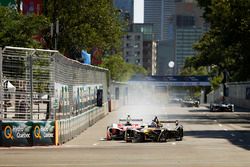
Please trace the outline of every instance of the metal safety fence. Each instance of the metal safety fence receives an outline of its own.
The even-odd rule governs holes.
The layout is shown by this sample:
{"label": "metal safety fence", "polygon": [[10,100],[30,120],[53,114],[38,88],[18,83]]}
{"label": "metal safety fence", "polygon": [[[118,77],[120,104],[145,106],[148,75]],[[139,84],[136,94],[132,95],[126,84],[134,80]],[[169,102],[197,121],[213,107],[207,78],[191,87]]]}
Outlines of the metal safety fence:
{"label": "metal safety fence", "polygon": [[42,120],[53,119],[62,119],[77,115],[86,111],[97,105],[97,91],[102,89],[102,96],[105,103],[107,100],[107,82],[108,72],[107,70],[89,65],[85,65],[73,60],[67,58],[63,56],[57,51],[36,49],[9,47],[5,47],[1,52],[1,66],[2,71],[1,80],[1,86],[0,99],[1,97],[0,115],[2,119]]}
{"label": "metal safety fence", "polygon": [[[73,60],[69,59],[62,55],[58,51],[50,50],[37,49],[14,47],[6,47],[0,50],[0,68],[1,72],[0,79],[0,125],[2,130],[0,137],[3,139],[11,140],[24,137],[28,140],[42,138],[53,138],[53,143],[63,143],[66,139],[70,139],[86,127],[73,128],[76,123],[80,120],[89,119],[86,125],[90,125],[92,121],[96,121],[108,111],[107,107],[107,98],[109,83],[109,77],[108,70],[90,65],[83,64]],[[66,137],[62,135],[68,131],[72,136]],[[29,127],[29,132],[25,132],[24,127]],[[69,128],[77,130],[70,130]],[[52,139],[48,142],[51,143]],[[98,114],[92,114],[98,112]]]}

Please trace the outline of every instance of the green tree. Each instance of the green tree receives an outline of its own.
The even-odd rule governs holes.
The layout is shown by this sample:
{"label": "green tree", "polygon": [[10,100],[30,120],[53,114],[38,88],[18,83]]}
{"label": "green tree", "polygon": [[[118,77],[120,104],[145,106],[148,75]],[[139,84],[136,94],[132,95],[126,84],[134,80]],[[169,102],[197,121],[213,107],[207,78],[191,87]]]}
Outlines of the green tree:
{"label": "green tree", "polygon": [[250,57],[248,53],[248,49],[250,46],[249,39],[250,41],[250,9],[250,0],[207,0],[205,1],[201,0],[197,0],[199,5],[204,9],[204,17],[206,21],[210,23],[211,27],[209,31],[205,34],[199,42],[194,45],[194,49],[198,52],[197,56],[193,57],[190,62],[194,67],[205,66],[216,66],[218,70],[218,77],[225,69],[229,72],[231,81],[242,81],[250,79],[250,73],[248,72],[250,69],[249,62],[250,64]]}
{"label": "green tree", "polygon": [[146,74],[146,70],[143,68],[139,66],[137,66],[130,64],[126,63],[123,59],[119,54],[115,54],[117,55],[108,56],[103,59],[103,63],[100,65],[101,67],[109,69],[109,70],[111,74],[111,78],[112,80],[124,82],[129,80],[134,74]]}
{"label": "green tree", "polygon": [[[122,27],[119,21],[118,16],[118,12],[114,9],[111,0],[57,0],[57,1],[53,0],[48,2],[48,14],[51,20],[52,21],[59,20],[60,30],[58,37],[58,48],[60,52],[68,54],[72,53],[72,50],[77,50],[79,51],[83,49],[89,51],[93,48],[97,48],[106,51],[115,50],[120,48],[122,34]],[[71,56],[70,54],[71,58],[75,58],[72,54]]]}
{"label": "green tree", "polygon": [[208,71],[206,66],[195,66],[195,68],[193,64],[194,60],[193,59],[197,57],[187,57],[185,60],[185,64],[183,69],[181,70],[180,74],[185,76],[192,75],[208,75]]}
{"label": "green tree", "polygon": [[1,47],[8,46],[29,47],[38,48],[42,48],[41,43],[40,43],[34,38],[34,35],[36,35],[40,34],[42,30],[48,28],[49,24],[49,22],[44,16],[26,15],[19,14],[16,10],[0,6],[0,28],[1,26],[0,33],[0,45]]}

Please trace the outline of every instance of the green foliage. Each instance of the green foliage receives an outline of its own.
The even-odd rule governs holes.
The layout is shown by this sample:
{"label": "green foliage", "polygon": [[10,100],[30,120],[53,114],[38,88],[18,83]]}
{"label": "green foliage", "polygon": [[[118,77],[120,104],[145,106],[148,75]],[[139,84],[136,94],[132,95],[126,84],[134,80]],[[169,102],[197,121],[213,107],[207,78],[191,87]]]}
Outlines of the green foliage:
{"label": "green foliage", "polygon": [[133,71],[133,74],[136,74],[147,75],[147,71],[144,67],[136,65],[130,64],[129,64],[131,67]]}
{"label": "green foliage", "polygon": [[[197,65],[194,63],[196,59],[196,57],[188,57],[185,61],[185,65],[181,72],[181,75],[187,76],[192,75],[207,75],[211,77],[211,81],[210,81],[212,89],[216,89],[221,84],[223,77],[221,73],[220,75],[218,71],[219,71],[217,66],[212,66],[209,68],[206,66]],[[196,92],[200,93],[200,89],[196,88],[193,89],[196,89]],[[193,63],[195,64],[192,64]]]}
{"label": "green foliage", "polygon": [[48,1],[48,13],[52,22],[55,18],[59,20],[60,30],[58,42],[58,49],[63,53],[69,53],[70,49],[72,49],[72,46],[80,50],[84,49],[89,50],[96,47],[102,50],[111,50],[120,48],[121,43],[122,29],[121,24],[118,18],[118,12],[114,9],[110,0],[59,0],[55,1]]}
{"label": "green foliage", "polygon": [[250,36],[250,0],[207,0],[205,1],[201,0],[197,0],[199,5],[205,10],[204,15],[205,20],[211,24],[211,28],[202,38],[199,42],[194,45],[194,49],[199,53],[194,57],[189,60],[189,64],[195,67],[204,66],[216,66],[218,70],[218,75],[221,75],[221,73],[225,68],[229,72],[231,81],[242,81],[250,79],[250,65],[250,57],[248,52],[248,48],[250,48],[250,42],[249,44]]}
{"label": "green foliage", "polygon": [[26,47],[41,48],[41,44],[33,38],[34,35],[38,35],[43,29],[47,28],[49,24],[48,20],[44,17],[43,16],[27,15],[27,16],[19,14],[18,12],[12,9],[3,7],[0,6],[0,28],[1,26],[0,33],[0,46],[4,47],[5,46],[11,46]]}
{"label": "green foliage", "polygon": [[208,75],[207,67],[203,66],[202,66],[195,68],[192,66],[184,66],[184,67],[181,72],[180,74],[185,76],[196,75]]}
{"label": "green foliage", "polygon": [[33,71],[33,75],[34,87],[33,88],[35,92],[41,93],[48,92],[49,90],[49,86],[50,70],[49,65],[50,67],[50,62],[49,56],[51,55],[47,54],[40,54],[40,56],[42,55],[42,58],[35,58],[33,57],[32,63]]}
{"label": "green foliage", "polygon": [[127,81],[135,74],[139,74],[137,73],[144,74],[146,73],[146,70],[144,68],[133,65],[126,63],[120,55],[116,54],[117,55],[114,55],[106,57],[103,59],[103,63],[100,65],[101,67],[109,69],[109,70],[111,74],[111,79],[116,81],[120,81],[122,82]]}
{"label": "green foliage", "polygon": [[223,78],[220,74],[219,76],[214,76],[211,81],[212,89],[214,89],[214,90],[218,88],[222,81],[222,77]]}

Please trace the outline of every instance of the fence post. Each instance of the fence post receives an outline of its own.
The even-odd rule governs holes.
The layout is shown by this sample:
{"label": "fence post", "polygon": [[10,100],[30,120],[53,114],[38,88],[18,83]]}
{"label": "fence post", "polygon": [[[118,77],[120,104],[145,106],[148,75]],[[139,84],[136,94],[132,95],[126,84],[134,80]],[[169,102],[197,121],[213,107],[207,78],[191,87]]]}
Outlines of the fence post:
{"label": "fence post", "polygon": [[30,119],[33,120],[33,70],[32,63],[33,65],[32,60],[32,55],[34,54],[31,54],[26,56],[29,56],[30,70]]}
{"label": "fence post", "polygon": [[3,90],[2,85],[2,51],[3,53],[1,46],[0,48],[0,120],[3,116],[2,117],[3,109],[3,100],[2,95],[3,91],[2,93]]}

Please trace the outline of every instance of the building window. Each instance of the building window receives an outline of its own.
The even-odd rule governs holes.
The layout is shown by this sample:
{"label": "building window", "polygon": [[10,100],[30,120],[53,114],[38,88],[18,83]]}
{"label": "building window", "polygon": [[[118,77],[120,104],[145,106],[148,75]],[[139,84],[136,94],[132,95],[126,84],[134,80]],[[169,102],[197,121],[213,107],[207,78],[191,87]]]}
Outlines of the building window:
{"label": "building window", "polygon": [[131,56],[131,51],[127,51],[126,54],[127,58],[129,56]]}
{"label": "building window", "polygon": [[137,42],[134,46],[134,48],[139,48],[140,44],[138,43]]}
{"label": "building window", "polygon": [[135,37],[135,41],[136,39],[137,41],[141,39],[141,36],[140,35],[136,35]]}
{"label": "building window", "polygon": [[177,18],[176,23],[178,27],[190,27],[195,25],[195,20],[194,16],[188,16],[178,15]]}
{"label": "building window", "polygon": [[131,35],[128,35],[126,36],[127,40],[131,40],[132,36],[131,38]]}

